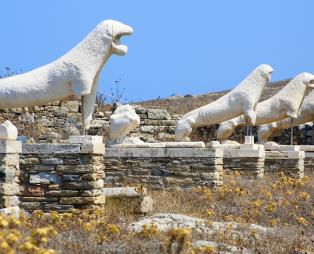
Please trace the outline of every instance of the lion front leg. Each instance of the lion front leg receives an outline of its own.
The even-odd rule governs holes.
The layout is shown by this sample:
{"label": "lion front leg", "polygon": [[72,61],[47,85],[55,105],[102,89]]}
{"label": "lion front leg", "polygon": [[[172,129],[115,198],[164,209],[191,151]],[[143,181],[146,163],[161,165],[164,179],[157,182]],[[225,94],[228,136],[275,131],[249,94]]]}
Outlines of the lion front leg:
{"label": "lion front leg", "polygon": [[187,142],[191,141],[189,137],[191,133],[192,132],[193,126],[195,123],[195,121],[191,118],[185,118],[187,119],[182,119],[178,120],[176,124],[175,137],[176,141]]}
{"label": "lion front leg", "polygon": [[98,86],[99,76],[97,75],[94,80],[90,94],[89,94],[82,96],[82,102],[81,100],[82,106],[81,104],[82,110],[82,134],[85,135],[88,130],[89,130],[95,105],[96,99],[96,95]]}

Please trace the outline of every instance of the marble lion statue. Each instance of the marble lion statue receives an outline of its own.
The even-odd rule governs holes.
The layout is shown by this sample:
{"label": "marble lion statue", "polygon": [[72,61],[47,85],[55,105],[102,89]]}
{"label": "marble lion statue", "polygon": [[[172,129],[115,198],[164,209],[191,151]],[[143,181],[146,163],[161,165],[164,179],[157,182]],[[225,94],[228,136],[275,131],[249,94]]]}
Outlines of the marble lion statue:
{"label": "marble lion statue", "polygon": [[[257,104],[256,109],[256,121],[254,125],[258,126],[276,121],[287,118],[291,118],[296,119],[301,105],[304,98],[307,87],[314,88],[314,75],[307,73],[301,73],[294,78],[283,88],[276,94],[272,97],[262,102]],[[217,140],[225,140],[229,138],[234,131],[236,127],[241,126],[247,125],[244,114],[238,117],[221,123],[218,129],[217,134]]]}
{"label": "marble lion statue", "polygon": [[258,138],[260,143],[266,143],[269,139],[270,137],[275,136],[280,133],[283,129],[290,128],[292,123],[292,126],[298,126],[314,120],[314,91],[311,91],[304,99],[300,108],[298,115],[298,117],[293,119],[293,121],[292,122],[290,118],[288,118],[268,124],[262,125],[258,128]]}
{"label": "marble lion statue", "polygon": [[246,124],[255,124],[256,115],[255,112],[255,108],[261,96],[265,86],[270,80],[273,69],[271,66],[263,64],[254,69],[240,84],[231,91],[217,100],[209,104],[196,109],[184,115],[176,124],[175,136],[177,141],[190,141],[189,137],[193,128],[202,127],[220,123],[227,120],[238,116],[244,113]]}
{"label": "marble lion statue", "polygon": [[116,109],[110,117],[109,119],[110,125],[110,145],[114,144],[123,143],[134,141],[137,141],[141,143],[138,138],[128,138],[127,135],[133,130],[138,127],[140,123],[140,118],[138,114],[137,116],[135,109],[131,105],[127,104],[126,105],[122,105],[116,108]]}
{"label": "marble lion statue", "polygon": [[105,20],[100,23],[76,46],[63,56],[53,62],[26,73],[2,79],[0,79],[0,108],[6,108],[40,105],[75,96],[81,96],[82,100],[82,119],[84,132],[89,129],[95,102],[100,72],[108,59],[112,54],[123,55],[127,53],[127,46],[120,44],[119,39],[123,36],[133,34],[133,28],[117,21],[111,20]]}

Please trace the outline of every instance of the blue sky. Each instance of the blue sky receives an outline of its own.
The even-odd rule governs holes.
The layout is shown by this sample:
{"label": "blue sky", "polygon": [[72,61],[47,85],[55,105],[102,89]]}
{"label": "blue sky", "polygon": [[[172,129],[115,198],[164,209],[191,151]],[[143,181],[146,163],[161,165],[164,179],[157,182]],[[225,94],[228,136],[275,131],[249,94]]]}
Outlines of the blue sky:
{"label": "blue sky", "polygon": [[102,71],[100,90],[109,94],[115,80],[121,79],[120,86],[125,88],[125,97],[135,101],[165,97],[175,94],[181,95],[190,94],[198,94],[231,88],[238,84],[256,65],[264,63],[272,65],[274,69],[273,80],[287,79],[305,71],[314,73],[314,31],[313,20],[314,0],[265,0],[261,1],[247,0],[212,0],[160,0],[156,1],[124,0],[115,1],[97,0],[44,0],[11,0],[1,2],[1,10],[0,21],[1,25],[0,70],[7,66],[17,70],[27,71],[48,63],[61,56],[78,43],[96,24],[105,19],[116,19],[134,27],[134,34],[130,37],[121,40],[129,46],[129,52],[125,57],[113,56]]}

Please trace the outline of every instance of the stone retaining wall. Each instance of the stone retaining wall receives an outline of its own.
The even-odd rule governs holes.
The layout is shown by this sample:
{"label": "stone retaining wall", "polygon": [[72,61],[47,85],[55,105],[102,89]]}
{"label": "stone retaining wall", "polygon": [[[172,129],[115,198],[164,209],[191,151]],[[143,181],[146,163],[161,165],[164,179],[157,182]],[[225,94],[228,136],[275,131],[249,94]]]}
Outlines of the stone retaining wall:
{"label": "stone retaining wall", "polygon": [[[255,145],[243,145],[238,149],[223,149],[219,146],[202,148],[198,147],[149,147],[107,148],[106,153],[103,143],[67,144],[22,144],[18,141],[0,142],[0,193],[1,197],[0,208],[16,207],[20,201],[20,206],[29,211],[40,209],[46,211],[52,210],[67,211],[73,208],[89,208],[95,205],[103,205],[105,201],[105,187],[133,185],[146,186],[159,189],[179,187],[190,188],[196,186],[218,186],[223,183],[222,171],[240,171],[244,176],[262,177],[264,173],[270,173],[280,171],[299,178],[304,176],[304,151],[264,151],[263,146]],[[142,202],[146,200],[138,199],[135,203]],[[307,161],[314,160],[312,155]],[[91,141],[96,140],[96,137],[92,136]],[[79,139],[71,140],[80,143]]]}
{"label": "stone retaining wall", "polygon": [[[25,135],[30,138],[34,138],[38,142],[51,143],[66,139],[71,135],[78,135],[81,127],[81,122],[80,103],[77,101],[65,101],[61,102],[56,102],[41,106],[18,108],[0,110],[0,121],[9,120],[13,122],[18,128],[20,135]],[[136,106],[136,111],[139,115],[141,120],[140,127],[135,129],[130,136],[138,136],[145,142],[168,141],[174,141],[175,137],[174,135],[176,120],[181,117],[177,114],[171,114],[163,109],[146,109],[140,106]],[[102,112],[95,106],[94,118],[91,124],[90,135],[102,135],[106,138],[109,134],[109,118],[112,113],[111,111]],[[294,143],[307,145],[314,144],[314,131],[312,123],[304,126],[294,128]],[[200,128],[192,132],[192,139],[196,141],[210,141],[215,140],[218,125],[205,128]],[[290,141],[290,130],[285,130],[280,136],[273,139],[280,144],[288,144]],[[229,138],[236,141],[243,142],[245,131],[244,127],[236,129],[235,134]],[[256,128],[254,128],[254,134],[257,141],[257,135]]]}
{"label": "stone retaining wall", "polygon": [[105,156],[106,174],[105,184],[115,186],[133,184],[149,185],[154,188],[166,188],[179,186],[181,187],[204,186],[215,186],[223,184],[221,175],[222,167],[222,152],[221,148],[107,148]]}

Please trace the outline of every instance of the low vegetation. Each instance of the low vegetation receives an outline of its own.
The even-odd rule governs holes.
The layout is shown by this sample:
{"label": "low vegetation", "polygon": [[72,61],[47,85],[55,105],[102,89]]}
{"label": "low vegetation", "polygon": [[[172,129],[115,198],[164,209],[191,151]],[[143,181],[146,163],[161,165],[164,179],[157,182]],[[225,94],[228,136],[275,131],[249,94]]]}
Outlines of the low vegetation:
{"label": "low vegetation", "polygon": [[156,226],[150,225],[144,226],[142,232],[136,233],[128,231],[128,225],[132,222],[139,220],[142,216],[128,213],[127,204],[123,207],[116,207],[112,204],[107,206],[83,211],[75,210],[73,212],[60,214],[52,212],[46,214],[41,211],[36,211],[31,215],[22,214],[19,219],[0,216],[0,254],[22,253],[33,254],[76,253],[188,253],[219,253],[218,249],[210,245],[199,248],[193,247],[193,241],[198,240],[209,240],[251,250],[255,253],[313,253],[314,217],[313,197],[314,191],[314,180],[313,175],[299,180],[293,179],[282,174],[275,177],[268,176],[260,180],[254,180],[244,179],[236,173],[231,176],[225,176],[225,183],[222,187],[215,189],[204,188],[200,187],[189,190],[180,189],[154,191],[150,192],[156,202],[155,212],[172,213],[178,213],[206,219],[210,221],[236,222],[245,224],[252,223],[277,229],[276,236],[257,236],[254,231],[236,238],[226,229],[220,231],[210,238],[200,235],[188,228],[174,229],[169,232],[160,232]]}

